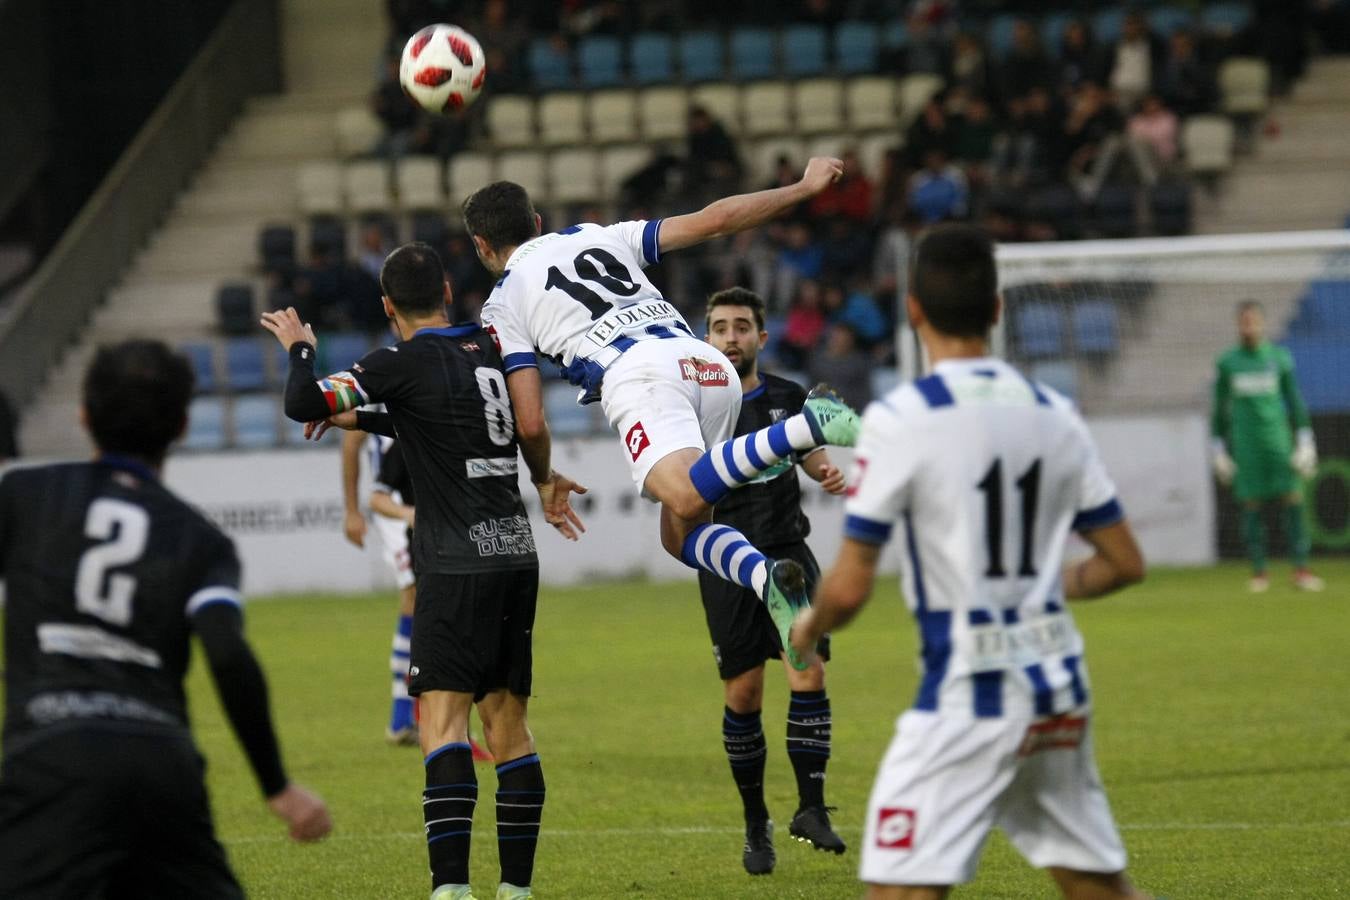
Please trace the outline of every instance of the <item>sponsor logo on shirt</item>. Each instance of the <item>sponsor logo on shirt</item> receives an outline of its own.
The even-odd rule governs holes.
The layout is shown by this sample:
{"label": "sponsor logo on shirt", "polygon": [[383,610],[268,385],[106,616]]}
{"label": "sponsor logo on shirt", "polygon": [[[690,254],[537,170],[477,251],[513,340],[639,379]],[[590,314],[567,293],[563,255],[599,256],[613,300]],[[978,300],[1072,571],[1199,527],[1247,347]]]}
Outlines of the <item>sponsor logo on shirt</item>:
{"label": "sponsor logo on shirt", "polygon": [[509,516],[479,522],[471,526],[469,536],[471,541],[475,543],[481,557],[510,556],[517,556],[535,553],[535,544],[532,531],[527,518],[523,516]]}
{"label": "sponsor logo on shirt", "polygon": [[466,460],[466,475],[470,478],[494,477],[509,475],[515,476],[518,472],[518,457],[501,457],[499,458],[479,458]]}
{"label": "sponsor logo on shirt", "polygon": [[477,342],[462,342],[460,345],[461,349],[467,352],[478,352],[481,350]]}
{"label": "sponsor logo on shirt", "polygon": [[1232,376],[1232,380],[1234,393],[1240,396],[1262,396],[1275,394],[1278,390],[1278,374],[1274,371],[1244,372],[1236,373]]}
{"label": "sponsor logo on shirt", "polygon": [[695,381],[702,387],[728,386],[732,382],[726,370],[716,363],[697,358],[681,358],[678,362],[683,380]]}
{"label": "sponsor logo on shirt", "polygon": [[637,421],[630,429],[625,438],[625,443],[633,461],[636,462],[643,451],[650,445],[650,441],[641,422]]}
{"label": "sponsor logo on shirt", "polygon": [[598,346],[606,346],[616,337],[628,330],[636,327],[640,328],[655,324],[668,324],[674,327],[675,323],[683,324],[684,320],[677,309],[667,301],[658,299],[633,303],[606,315],[590,327],[585,336],[586,340]]}
{"label": "sponsor logo on shirt", "polygon": [[916,822],[916,813],[913,809],[901,808],[881,808],[878,812],[878,818],[876,834],[876,844],[880,849],[912,849]]}
{"label": "sponsor logo on shirt", "polygon": [[769,411],[771,422],[776,423],[780,422],[788,418],[790,411],[784,408],[771,408]]}

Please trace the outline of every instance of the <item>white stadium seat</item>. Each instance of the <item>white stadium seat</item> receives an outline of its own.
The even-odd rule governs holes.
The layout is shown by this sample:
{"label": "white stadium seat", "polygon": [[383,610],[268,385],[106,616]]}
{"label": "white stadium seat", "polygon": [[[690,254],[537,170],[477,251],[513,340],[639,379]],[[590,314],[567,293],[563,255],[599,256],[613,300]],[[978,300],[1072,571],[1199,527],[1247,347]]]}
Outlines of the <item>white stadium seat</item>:
{"label": "white stadium seat", "polygon": [[784,134],[791,130],[791,92],[787,82],[756,82],[744,88],[742,94],[742,106],[744,117],[745,133],[750,136]]}
{"label": "white stadium seat", "polygon": [[357,213],[386,210],[390,207],[389,186],[389,164],[383,160],[362,160],[349,163],[343,168],[342,176],[343,190],[348,211]]}
{"label": "white stadium seat", "polygon": [[512,151],[501,154],[498,159],[497,179],[514,182],[524,187],[536,207],[549,201],[546,167],[543,154],[535,151]]}
{"label": "white stadium seat", "polygon": [[301,211],[307,215],[320,214],[335,214],[342,212],[342,176],[340,164],[330,161],[313,161],[302,164],[297,171],[296,194]]}
{"label": "white stadium seat", "polygon": [[684,139],[687,132],[688,95],[682,87],[656,87],[644,90],[639,94],[638,111],[641,136],[643,140]]}
{"label": "white stadium seat", "polygon": [[803,169],[808,158],[805,143],[798,137],[775,137],[761,140],[755,143],[749,161],[752,181],[757,184],[767,182],[772,179],[776,171],[778,157],[786,155],[798,170]]}
{"label": "white stadium seat", "polygon": [[880,130],[884,129],[893,130],[897,128],[896,99],[896,85],[893,79],[881,77],[868,76],[855,79],[848,83],[845,92],[849,127],[855,131]]}
{"label": "white stadium seat", "polygon": [[1222,110],[1229,115],[1254,115],[1263,112],[1268,105],[1269,81],[1270,76],[1268,63],[1258,58],[1252,57],[1233,57],[1226,60],[1219,68],[1218,79],[1222,95]]}
{"label": "white stadium seat", "polygon": [[457,209],[469,195],[497,179],[493,157],[488,153],[462,152],[455,155],[450,159],[448,171],[449,199],[451,205]]}
{"label": "white stadium seat", "polygon": [[400,208],[404,210],[442,210],[446,203],[443,182],[443,167],[438,157],[414,156],[400,160],[396,169],[396,189]]}
{"label": "white stadium seat", "polygon": [[339,155],[344,158],[356,157],[374,152],[377,142],[384,136],[384,126],[376,115],[365,105],[349,107],[341,110],[337,113],[335,121],[336,142]]}
{"label": "white stadium seat", "polygon": [[584,143],[586,138],[586,95],[574,92],[558,92],[544,95],[538,103],[538,122],[541,141],[546,146],[570,145]]}
{"label": "white stadium seat", "polygon": [[548,163],[548,180],[552,187],[552,200],[556,203],[581,203],[592,202],[600,198],[601,192],[599,185],[599,157],[596,151],[584,148],[555,151],[550,157]]}
{"label": "white stadium seat", "polygon": [[800,133],[813,133],[836,132],[843,130],[843,90],[841,81],[830,78],[802,80],[793,87],[796,128]]}
{"label": "white stadium seat", "polygon": [[528,97],[508,95],[493,96],[487,107],[486,120],[488,131],[494,145],[501,147],[521,147],[532,146],[535,141],[534,116],[534,101]]}
{"label": "white stadium seat", "polygon": [[894,148],[898,148],[902,142],[898,134],[887,133],[864,136],[857,141],[859,157],[865,172],[874,183],[879,183],[883,175],[884,161],[887,152]]}
{"label": "white stadium seat", "polygon": [[898,124],[900,128],[905,128],[916,118],[930,99],[943,88],[943,77],[932,74],[914,74],[905,77],[900,83],[899,92],[900,115]]}
{"label": "white stadium seat", "polygon": [[1188,171],[1199,173],[1213,173],[1225,171],[1231,167],[1233,162],[1234,127],[1231,121],[1225,117],[1216,115],[1196,115],[1186,119],[1182,132],[1182,146]]}
{"label": "white stadium seat", "polygon": [[611,200],[617,199],[622,182],[648,163],[652,158],[652,149],[646,145],[631,144],[610,146],[602,151],[599,175],[605,198]]}
{"label": "white stadium seat", "polygon": [[736,86],[724,83],[710,83],[697,86],[692,93],[691,104],[704,107],[732,136],[742,132],[742,124],[740,110],[740,91]]}
{"label": "white stadium seat", "polygon": [[822,135],[808,141],[806,149],[808,157],[831,157],[840,158],[846,149],[857,146],[847,135],[830,134],[832,135]]}
{"label": "white stadium seat", "polygon": [[636,97],[634,92],[626,90],[608,90],[591,93],[589,116],[591,136],[596,142],[607,143],[634,141],[637,137],[636,124]]}

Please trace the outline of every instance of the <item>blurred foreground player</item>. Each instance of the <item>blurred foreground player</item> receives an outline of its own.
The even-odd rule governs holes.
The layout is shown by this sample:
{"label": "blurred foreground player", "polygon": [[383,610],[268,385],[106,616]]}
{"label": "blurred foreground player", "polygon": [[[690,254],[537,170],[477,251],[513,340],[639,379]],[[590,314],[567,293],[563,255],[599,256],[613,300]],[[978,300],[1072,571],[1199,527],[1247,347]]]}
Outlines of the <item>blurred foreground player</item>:
{"label": "blurred foreground player", "polygon": [[[396,346],[374,350],[346,371],[315,379],[315,337],[293,308],[263,315],[263,323],[289,351],[290,365],[284,412],[320,434],[329,424],[397,437],[416,493],[417,510],[412,549],[417,588],[411,643],[409,692],[421,700],[420,736],[425,765],[424,813],[435,900],[472,899],[469,883],[470,839],[478,789],[468,737],[469,711],[476,703],[489,747],[498,760],[497,825],[501,875],[498,900],[528,898],[546,788],[526,714],[532,682],[532,636],[539,579],[534,539],[518,488],[518,453],[513,416],[499,354],[490,336],[475,323],[451,326],[445,313],[451,292],[435,250],[417,242],[398,248],[386,259],[380,275],[384,306],[402,339]],[[357,412],[358,406],[384,402],[388,413]]]}
{"label": "blurred foreground player", "polygon": [[193,632],[201,642],[225,712],[248,757],[270,809],[288,824],[292,839],[316,841],[332,829],[324,802],[286,778],[270,716],[265,678],[243,635],[239,564],[232,541],[158,481],[167,449],[184,431],[194,381],[189,363],[160,342],[131,341],[99,350],[84,379],[82,419],[99,451],[94,461],[14,470],[0,480],[0,558],[7,589],[5,624],[6,704],[3,769],[0,775],[0,897],[18,898],[153,897],[242,898],[213,830],[203,778],[204,763],[190,736],[183,685]]}
{"label": "blurred foreground player", "polygon": [[[723,741],[734,779],[742,799],[746,824],[743,864],[749,874],[767,874],[774,869],[773,825],[765,802],[763,782],[767,752],[761,720],[766,660],[784,660],[791,697],[787,718],[787,750],[797,781],[799,804],[788,833],[820,849],[842,854],[846,846],[831,826],[824,795],[826,768],[831,752],[831,710],[825,687],[824,661],[829,657],[828,637],[821,640],[816,659],[802,672],[788,665],[780,636],[766,608],[752,591],[701,570],[699,584],[716,663],[724,684]],[[712,522],[734,527],[772,559],[792,559],[803,568],[808,593],[816,589],[819,567],[806,541],[811,525],[801,508],[801,494],[796,472],[797,465],[832,494],[843,494],[846,479],[822,447],[804,454],[794,454],[727,495],[713,510]],[[738,376],[743,398],[733,434],[745,435],[782,420],[803,406],[807,392],[793,381],[759,371],[758,358],[769,336],[764,327],[764,301],[745,288],[730,288],[709,297],[705,319],[708,342],[726,356]]]}
{"label": "blurred foreground player", "polygon": [[1295,567],[1292,584],[1305,591],[1322,591],[1324,581],[1309,570],[1310,537],[1307,530],[1301,480],[1316,474],[1317,454],[1309,414],[1294,379],[1294,365],[1290,352],[1267,341],[1264,310],[1258,302],[1247,300],[1238,306],[1239,343],[1218,358],[1211,423],[1214,474],[1223,485],[1232,485],[1234,496],[1242,508],[1241,529],[1253,573],[1248,588],[1256,594],[1268,590],[1265,525],[1262,519],[1262,505],[1277,500],[1282,506],[1283,524]]}
{"label": "blurred foreground player", "polygon": [[[861,875],[873,900],[935,900],[973,877],[988,832],[999,826],[1029,863],[1048,870],[1064,896],[1078,900],[1143,897],[1124,875],[1126,857],[1093,757],[1089,685],[1080,636],[1064,601],[1103,595],[1143,578],[1144,562],[1087,428],[1068,402],[988,353],[988,334],[1000,314],[992,242],[969,226],[941,226],[924,237],[917,247],[907,311],[934,364],[933,374],[897,388],[870,406],[864,415],[839,558],[824,578],[813,607],[800,614],[791,637],[806,652],[823,633],[850,621],[870,596],[881,551],[897,521],[903,525],[902,584],[921,635],[923,671],[916,701],[902,716],[874,783],[863,837]],[[1095,555],[1065,568],[1063,558],[1070,529],[1094,548]]]}

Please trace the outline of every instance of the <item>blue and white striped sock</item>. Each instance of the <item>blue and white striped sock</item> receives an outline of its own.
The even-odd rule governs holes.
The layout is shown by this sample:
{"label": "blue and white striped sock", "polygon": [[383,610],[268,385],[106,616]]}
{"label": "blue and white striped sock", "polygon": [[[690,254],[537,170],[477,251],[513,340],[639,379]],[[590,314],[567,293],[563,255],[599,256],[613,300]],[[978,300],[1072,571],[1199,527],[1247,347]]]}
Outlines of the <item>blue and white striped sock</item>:
{"label": "blue and white striped sock", "polygon": [[390,658],[392,701],[389,729],[396,732],[413,725],[413,701],[407,690],[407,680],[410,656],[410,638],[412,627],[412,617],[408,615],[400,615],[393,638]]}
{"label": "blue and white striped sock", "polygon": [[696,489],[709,505],[715,505],[732,490],[767,470],[795,451],[804,451],[816,448],[818,444],[804,415],[800,413],[767,427],[714,445],[690,468],[690,477]]}
{"label": "blue and white striped sock", "polygon": [[682,548],[681,559],[688,566],[705,570],[723,579],[753,590],[757,596],[763,596],[768,574],[768,562],[765,556],[752,545],[740,531],[727,525],[704,523],[694,528],[686,538]]}

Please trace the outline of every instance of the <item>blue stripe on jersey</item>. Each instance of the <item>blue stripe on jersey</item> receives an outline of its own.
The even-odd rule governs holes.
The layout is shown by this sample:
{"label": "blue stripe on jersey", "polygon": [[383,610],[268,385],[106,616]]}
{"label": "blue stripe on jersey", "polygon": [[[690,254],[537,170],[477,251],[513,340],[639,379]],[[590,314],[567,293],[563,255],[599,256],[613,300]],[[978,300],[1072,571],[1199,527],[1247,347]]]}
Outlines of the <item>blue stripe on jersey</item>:
{"label": "blue stripe on jersey", "polygon": [[846,517],[844,532],[845,536],[864,543],[875,545],[885,544],[890,538],[892,527],[891,523],[878,522],[856,515],[851,514]]}
{"label": "blue stripe on jersey", "polygon": [[662,339],[669,339],[677,337],[669,328],[659,324],[653,324],[646,327],[646,332],[654,337]]}
{"label": "blue stripe on jersey", "polygon": [[660,261],[659,236],[660,225],[663,219],[648,220],[643,230],[642,243],[643,254],[648,264],[654,264]]}
{"label": "blue stripe on jersey", "polygon": [[907,539],[907,547],[912,567],[915,590],[916,613],[921,635],[923,660],[925,669],[914,708],[927,711],[937,711],[939,690],[946,673],[951,651],[951,612],[946,610],[932,612],[928,610],[927,597],[911,514],[907,510],[904,514]]}
{"label": "blue stripe on jersey", "polygon": [[683,332],[688,336],[693,337],[695,336],[687,324],[681,321],[673,323],[675,328]]}
{"label": "blue stripe on jersey", "polygon": [[1030,379],[1024,377],[1025,381],[1035,397],[1038,405],[1049,406],[1050,402],[1046,394],[1040,389],[1039,385]]}
{"label": "blue stripe on jersey", "polygon": [[1001,717],[1003,713],[1003,671],[978,672],[973,674],[972,679],[974,714],[981,718],[994,718]]}
{"label": "blue stripe on jersey", "polygon": [[1063,604],[1056,600],[1052,599],[1046,601],[1045,609],[1046,613],[1051,614],[1060,613],[1063,609]]}
{"label": "blue stripe on jersey", "polygon": [[1002,611],[1003,621],[1005,625],[1009,625],[1018,624],[1020,617],[1019,612],[1017,608],[1007,608]]}
{"label": "blue stripe on jersey", "polygon": [[413,335],[432,334],[449,337],[464,337],[474,334],[480,329],[476,323],[463,323],[444,327],[425,327],[417,330]]}
{"label": "blue stripe on jersey", "polygon": [[504,283],[509,275],[511,270],[506,268],[503,272],[501,277],[495,285],[494,289],[501,288]]}
{"label": "blue stripe on jersey", "polygon": [[1087,692],[1080,674],[1080,656],[1074,655],[1064,657],[1063,665],[1070,675],[1070,684],[1075,705],[1083,705],[1087,699]]}
{"label": "blue stripe on jersey", "polygon": [[1053,693],[1040,664],[1032,664],[1024,668],[1025,673],[1032,685],[1034,693],[1034,710],[1037,716],[1052,715],[1054,711],[1053,704]]}
{"label": "blue stripe on jersey", "polygon": [[913,382],[915,388],[919,390],[930,408],[937,408],[945,406],[954,405],[954,398],[940,376],[935,373],[924,378],[919,379]]}
{"label": "blue stripe on jersey", "polygon": [[973,609],[968,611],[968,620],[971,626],[975,626],[991,624],[994,620],[992,613],[984,609]]}
{"label": "blue stripe on jersey", "polygon": [[767,389],[767,383],[761,374],[759,384],[751,390],[743,393],[743,401],[756,399],[765,393]]}
{"label": "blue stripe on jersey", "polygon": [[621,353],[625,352],[637,343],[636,339],[622,335],[615,338],[611,345]]}
{"label": "blue stripe on jersey", "polygon": [[569,235],[579,233],[582,229],[582,225],[578,224],[575,224],[560,230],[557,233],[561,235]]}
{"label": "blue stripe on jersey", "polygon": [[1072,522],[1072,530],[1079,532],[1095,530],[1113,525],[1123,520],[1124,516],[1123,509],[1117,498],[1113,499],[1095,508],[1078,512]]}
{"label": "blue stripe on jersey", "polygon": [[516,352],[507,354],[503,359],[505,373],[509,373],[524,368],[538,368],[538,363],[535,354],[531,352]]}

